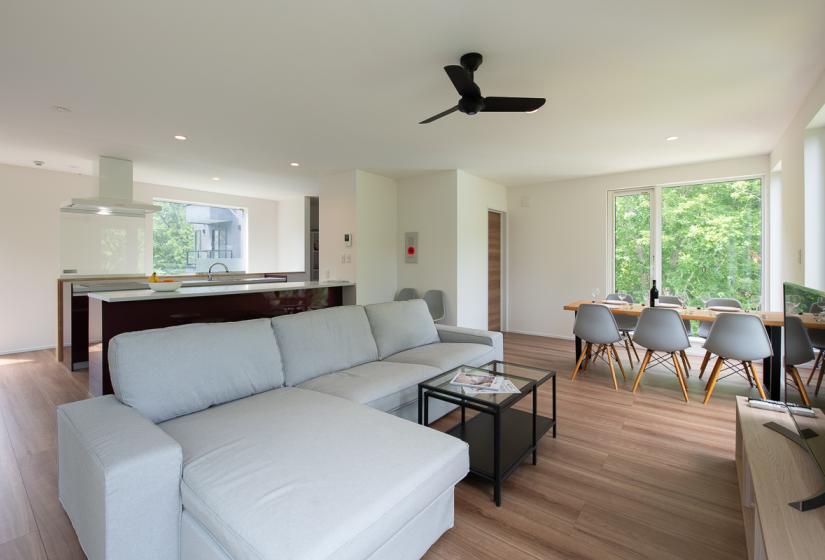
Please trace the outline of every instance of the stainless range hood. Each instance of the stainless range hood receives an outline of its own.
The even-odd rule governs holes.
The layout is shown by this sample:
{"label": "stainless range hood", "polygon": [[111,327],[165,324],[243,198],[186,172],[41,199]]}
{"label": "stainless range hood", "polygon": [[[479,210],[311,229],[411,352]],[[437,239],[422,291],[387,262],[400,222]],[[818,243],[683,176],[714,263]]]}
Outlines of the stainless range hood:
{"label": "stainless range hood", "polygon": [[61,207],[61,212],[69,212],[89,214],[110,215],[133,217],[142,217],[160,210],[159,206],[134,202],[133,197],[133,177],[132,170],[133,166],[132,161],[102,156],[99,159],[98,171],[99,179],[99,196],[94,198],[73,198]]}

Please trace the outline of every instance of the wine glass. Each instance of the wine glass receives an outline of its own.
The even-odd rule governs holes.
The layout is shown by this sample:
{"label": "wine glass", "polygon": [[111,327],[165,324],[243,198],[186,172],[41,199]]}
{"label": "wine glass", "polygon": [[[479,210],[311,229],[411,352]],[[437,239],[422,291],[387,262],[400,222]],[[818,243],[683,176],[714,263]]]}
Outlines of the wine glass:
{"label": "wine glass", "polygon": [[599,297],[600,293],[600,289],[598,288],[594,288],[592,292],[593,302],[593,303],[597,303],[596,302]]}
{"label": "wine glass", "polygon": [[627,294],[623,292],[618,292],[618,294],[617,294],[619,299],[623,304],[627,304],[628,302],[628,294]]}

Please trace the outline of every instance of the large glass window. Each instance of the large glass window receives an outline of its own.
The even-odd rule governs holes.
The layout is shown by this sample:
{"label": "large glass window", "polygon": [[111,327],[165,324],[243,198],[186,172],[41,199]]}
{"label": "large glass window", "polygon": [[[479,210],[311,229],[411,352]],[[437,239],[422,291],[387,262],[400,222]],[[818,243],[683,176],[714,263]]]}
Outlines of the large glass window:
{"label": "large glass window", "polygon": [[748,309],[759,309],[762,304],[762,182],[758,177],[740,180],[657,187],[632,191],[614,191],[611,196],[613,207],[613,245],[612,250],[613,290],[629,293],[645,302],[652,278],[658,279],[660,294],[681,296],[688,305],[701,306],[710,298],[720,297],[737,299]]}
{"label": "large glass window", "polygon": [[222,262],[232,271],[244,271],[246,267],[245,243],[246,215],[245,209],[210,206],[198,204],[155,200],[155,204],[160,206],[162,210],[153,214],[153,269],[160,274],[176,274],[196,272],[205,272],[215,262]]}

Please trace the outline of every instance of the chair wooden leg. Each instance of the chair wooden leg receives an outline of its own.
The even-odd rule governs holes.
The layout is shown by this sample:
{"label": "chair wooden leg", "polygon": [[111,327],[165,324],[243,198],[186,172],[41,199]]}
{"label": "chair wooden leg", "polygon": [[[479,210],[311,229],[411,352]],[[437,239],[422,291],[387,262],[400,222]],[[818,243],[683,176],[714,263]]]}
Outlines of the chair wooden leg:
{"label": "chair wooden leg", "polygon": [[615,348],[614,344],[610,344],[611,348],[616,361],[619,367],[621,373],[624,380],[624,381],[628,380],[624,369],[619,357],[618,353]]}
{"label": "chair wooden leg", "polygon": [[818,396],[819,390],[822,383],[823,376],[825,376],[825,359],[823,359],[820,367],[820,371],[815,391],[815,396]]}
{"label": "chair wooden leg", "polygon": [[634,394],[636,392],[646,368],[652,356],[652,351],[648,349],[641,362],[640,368],[636,376],[632,390]]}
{"label": "chair wooden leg", "polygon": [[795,366],[790,366],[788,369],[794,382],[796,385],[805,406],[810,406],[810,400],[806,390],[805,386],[802,382],[800,374]]}
{"label": "chair wooden leg", "polygon": [[634,343],[631,337],[628,334],[628,338],[630,345],[631,349],[632,349],[637,361],[640,361],[640,359]]}
{"label": "chair wooden leg", "polygon": [[703,359],[700,369],[699,379],[702,379],[703,376],[706,368],[711,356],[711,352],[707,351]]}
{"label": "chair wooden leg", "polygon": [[623,336],[624,340],[624,343],[630,366],[632,369],[633,363],[630,349],[629,336],[625,335]]}
{"label": "chair wooden leg", "polygon": [[574,369],[572,373],[571,380],[575,380],[576,377],[580,369],[582,363],[588,353],[589,349],[590,349],[591,343],[587,342],[585,349],[581,354],[578,359]]}
{"label": "chair wooden leg", "polygon": [[618,391],[618,386],[614,367],[610,349],[606,347],[605,353],[610,370],[612,378],[614,389]]}
{"label": "chair wooden leg", "polygon": [[745,362],[741,362],[745,373],[745,376],[748,382],[750,387],[753,388],[754,386],[753,379],[752,381],[751,375]]}
{"label": "chair wooden leg", "polygon": [[752,362],[747,362],[747,369],[748,367],[755,383],[759,394],[761,399],[766,399],[766,395],[763,388],[761,381],[758,377]]}
{"label": "chair wooden leg", "polygon": [[818,354],[808,379],[806,383],[806,385],[810,384],[811,381],[813,377],[822,358],[823,352],[821,349]]}
{"label": "chair wooden leg", "polygon": [[678,359],[676,353],[671,353],[671,357],[673,362],[676,374],[678,380],[686,402],[689,402],[688,394],[686,384],[684,379],[681,373],[681,367]]}
{"label": "chair wooden leg", "polygon": [[592,357],[591,354],[591,344],[587,342],[586,350],[584,351],[585,359],[581,367],[582,370],[586,370],[589,365],[590,362]]}
{"label": "chair wooden leg", "polygon": [[684,350],[680,352],[680,353],[685,369],[685,377],[688,378],[690,377],[690,363],[687,356],[685,351]]}
{"label": "chair wooden leg", "polygon": [[723,357],[718,357],[715,363],[706,388],[706,392],[703,404],[707,404],[710,399],[718,377],[719,372],[723,364]]}

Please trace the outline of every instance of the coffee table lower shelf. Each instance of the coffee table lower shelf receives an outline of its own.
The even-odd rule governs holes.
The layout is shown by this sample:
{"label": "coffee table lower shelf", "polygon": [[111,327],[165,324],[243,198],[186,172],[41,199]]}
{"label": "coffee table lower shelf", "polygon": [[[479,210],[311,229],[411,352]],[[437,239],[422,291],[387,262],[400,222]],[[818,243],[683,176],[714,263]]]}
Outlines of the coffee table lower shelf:
{"label": "coffee table lower shelf", "polygon": [[[468,443],[470,452],[470,472],[495,483],[494,464],[494,422],[492,414],[480,413],[465,422],[462,435],[462,427],[460,423],[451,429],[447,433]],[[532,442],[532,413],[510,408],[501,411],[501,480],[506,479],[534,450]],[[554,420],[537,414],[536,421],[536,444],[553,426]]]}

